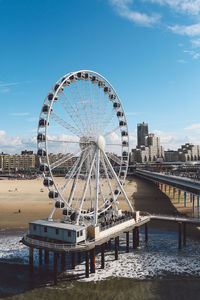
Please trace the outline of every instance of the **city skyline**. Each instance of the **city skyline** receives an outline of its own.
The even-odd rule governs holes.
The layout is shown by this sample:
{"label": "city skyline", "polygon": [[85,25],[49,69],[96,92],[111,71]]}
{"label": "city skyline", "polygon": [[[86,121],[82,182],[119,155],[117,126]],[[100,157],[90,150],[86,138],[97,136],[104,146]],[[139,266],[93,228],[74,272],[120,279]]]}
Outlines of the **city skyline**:
{"label": "city skyline", "polygon": [[198,119],[200,89],[198,80],[200,73],[199,68],[200,48],[200,4],[197,0],[192,2],[185,0],[180,1],[160,0],[137,0],[84,1],[68,2],[61,0],[58,5],[56,1],[10,1],[0,0],[1,59],[0,92],[1,113],[0,132],[0,151],[12,153],[18,153],[25,148],[36,150],[36,133],[39,116],[43,101],[52,85],[62,76],[66,73],[80,69],[93,69],[107,78],[119,94],[127,116],[130,136],[130,148],[135,148],[137,138],[136,129],[137,123],[145,122],[150,125],[150,131],[160,137],[162,146],[166,149],[175,149],[188,142],[199,144],[200,123]]}

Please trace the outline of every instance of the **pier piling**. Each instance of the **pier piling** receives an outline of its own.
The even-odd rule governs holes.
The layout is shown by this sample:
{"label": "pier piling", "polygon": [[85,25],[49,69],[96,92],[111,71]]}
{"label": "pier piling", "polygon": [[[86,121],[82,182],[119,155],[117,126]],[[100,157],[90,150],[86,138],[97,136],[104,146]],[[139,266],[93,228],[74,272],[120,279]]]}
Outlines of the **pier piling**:
{"label": "pier piling", "polygon": [[75,269],[75,252],[71,252],[71,268],[74,269]]}
{"label": "pier piling", "polygon": [[185,248],[186,244],[186,223],[183,223],[183,245]]}
{"label": "pier piling", "polygon": [[88,251],[85,251],[85,274],[86,278],[89,278],[89,258]]}
{"label": "pier piling", "polygon": [[90,271],[91,273],[95,273],[95,248],[92,248],[90,251]]}
{"label": "pier piling", "polygon": [[54,285],[57,285],[57,262],[58,256],[56,252],[54,252]]}
{"label": "pier piling", "polygon": [[78,264],[82,263],[81,262],[81,252],[78,252]]}
{"label": "pier piling", "polygon": [[66,254],[64,251],[61,255],[61,268],[63,272],[65,270],[66,262]]}
{"label": "pier piling", "polygon": [[139,229],[140,228],[136,227],[136,247],[139,247]]}
{"label": "pier piling", "polygon": [[148,242],[148,225],[149,224],[145,223],[145,239],[146,245]]}
{"label": "pier piling", "polygon": [[119,241],[119,237],[115,237],[115,260],[118,260],[118,255]]}
{"label": "pier piling", "polygon": [[101,269],[104,269],[105,265],[105,260],[104,256],[105,250],[105,243],[101,245]]}
{"label": "pier piling", "polygon": [[132,231],[133,241],[133,249],[136,249],[137,247],[137,243],[136,239],[137,239],[136,233],[136,229],[135,227]]}
{"label": "pier piling", "polygon": [[33,267],[33,253],[34,249],[31,247],[29,247],[29,264],[31,267],[32,269]]}
{"label": "pier piling", "polygon": [[49,264],[49,251],[47,250],[45,250],[44,255],[44,260],[45,264]]}
{"label": "pier piling", "polygon": [[129,253],[129,232],[126,232],[126,253]]}
{"label": "pier piling", "polygon": [[42,249],[39,249],[39,264],[41,267],[42,263]]}
{"label": "pier piling", "polygon": [[182,223],[180,222],[178,222],[178,233],[179,231],[178,236],[178,249],[180,250],[182,247],[182,241],[181,236],[182,232],[181,228],[182,230],[181,226],[182,228]]}

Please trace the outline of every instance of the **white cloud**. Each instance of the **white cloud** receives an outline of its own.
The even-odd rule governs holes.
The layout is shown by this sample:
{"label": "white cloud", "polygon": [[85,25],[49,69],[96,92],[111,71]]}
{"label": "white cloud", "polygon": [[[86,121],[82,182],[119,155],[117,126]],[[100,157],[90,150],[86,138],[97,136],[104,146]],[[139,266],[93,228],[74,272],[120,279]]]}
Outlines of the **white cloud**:
{"label": "white cloud", "polygon": [[4,89],[0,89],[0,92],[3,93],[9,93],[10,91],[10,89],[8,88],[2,88]]}
{"label": "white cloud", "polygon": [[158,4],[168,6],[172,9],[175,10],[180,13],[180,12],[192,15],[198,15],[200,12],[200,0],[143,0],[141,1],[154,3]]}
{"label": "white cloud", "polygon": [[200,38],[198,39],[191,40],[192,45],[195,49],[196,48],[200,47]]}
{"label": "white cloud", "polygon": [[182,59],[180,59],[176,62],[183,64],[187,63],[188,62]]}
{"label": "white cloud", "polygon": [[12,137],[6,134],[7,133],[3,130],[0,130],[0,152],[11,153],[18,153],[23,150],[26,149],[28,149],[36,151],[36,136],[31,137],[27,139],[24,139],[18,136]]}
{"label": "white cloud", "polygon": [[29,112],[19,112],[17,113],[12,113],[9,115],[14,116],[25,116],[29,115]]}
{"label": "white cloud", "polygon": [[182,146],[180,145],[182,145],[189,142],[192,143],[196,144],[200,144],[198,140],[198,135],[191,137],[191,136],[189,137],[185,135],[182,134],[184,133],[176,132],[166,132],[158,130],[153,130],[153,134],[154,132],[156,136],[160,137],[160,142],[162,146],[163,146],[165,150],[169,149],[176,150]]}
{"label": "white cloud", "polygon": [[182,52],[187,53],[192,56],[193,59],[198,59],[200,57],[200,53],[197,52],[192,50],[185,50]]}
{"label": "white cloud", "polygon": [[188,130],[193,130],[200,129],[200,123],[195,123],[197,124],[193,124],[183,129]]}
{"label": "white cloud", "polygon": [[18,86],[24,83],[29,83],[29,81],[19,82],[6,82],[0,81],[0,92],[2,93],[6,93],[10,92],[10,87],[14,86]]}
{"label": "white cloud", "polygon": [[191,36],[199,36],[200,34],[200,23],[196,23],[198,24],[188,25],[189,26],[180,25],[168,26],[168,30],[169,29],[174,33],[182,35]]}
{"label": "white cloud", "polygon": [[139,25],[146,26],[150,26],[156,23],[158,23],[161,17],[159,14],[147,15],[146,13],[142,13],[135,10],[133,10],[129,7],[132,3],[133,5],[133,0],[109,0],[110,3],[115,10],[120,16],[129,20],[130,21]]}

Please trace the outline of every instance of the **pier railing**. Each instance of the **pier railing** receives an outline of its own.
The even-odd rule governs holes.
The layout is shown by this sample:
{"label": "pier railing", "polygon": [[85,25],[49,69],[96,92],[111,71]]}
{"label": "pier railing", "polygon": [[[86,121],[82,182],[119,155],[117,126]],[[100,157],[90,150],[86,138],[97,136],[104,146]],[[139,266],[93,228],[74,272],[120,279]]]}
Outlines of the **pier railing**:
{"label": "pier railing", "polygon": [[133,219],[133,216],[128,216],[130,217],[127,217],[123,219],[117,221],[113,221],[115,222],[108,225],[102,226],[101,224],[100,229],[100,231],[103,231],[117,225],[125,222],[129,220]]}
{"label": "pier railing", "polygon": [[76,245],[74,244],[60,244],[52,243],[44,241],[38,240],[31,238],[26,235],[23,238],[24,242],[25,242],[31,245],[41,247],[52,249],[58,250],[63,251],[61,250],[66,251],[67,249],[78,248],[84,248],[85,246],[85,244],[81,245],[81,244]]}

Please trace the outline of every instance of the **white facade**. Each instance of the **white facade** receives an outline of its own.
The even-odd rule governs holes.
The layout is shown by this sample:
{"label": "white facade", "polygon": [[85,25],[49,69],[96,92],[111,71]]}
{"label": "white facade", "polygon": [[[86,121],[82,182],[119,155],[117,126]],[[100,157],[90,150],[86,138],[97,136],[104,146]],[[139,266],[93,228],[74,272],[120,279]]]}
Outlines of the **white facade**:
{"label": "white facade", "polygon": [[57,222],[45,220],[38,220],[29,223],[29,234],[31,235],[40,237],[53,240],[58,240],[63,242],[74,243],[78,243],[86,240],[86,229],[84,226],[74,225],[66,223]]}

